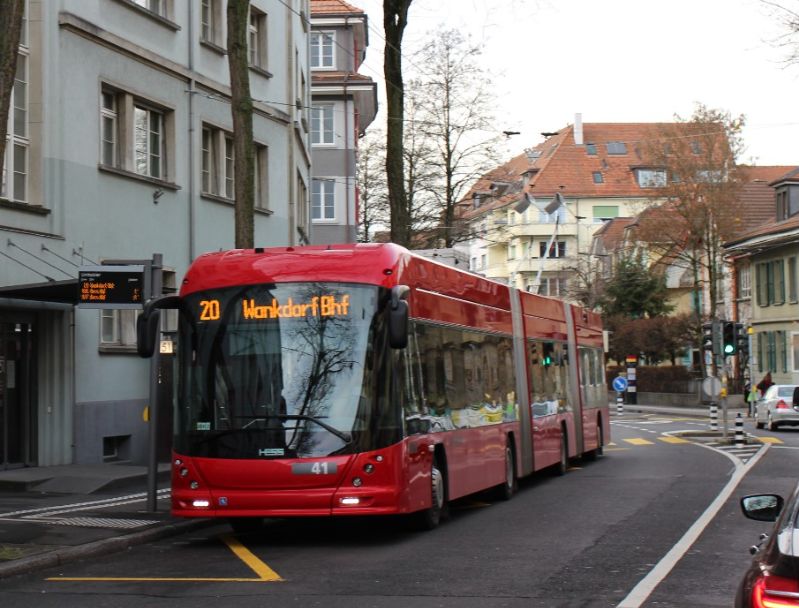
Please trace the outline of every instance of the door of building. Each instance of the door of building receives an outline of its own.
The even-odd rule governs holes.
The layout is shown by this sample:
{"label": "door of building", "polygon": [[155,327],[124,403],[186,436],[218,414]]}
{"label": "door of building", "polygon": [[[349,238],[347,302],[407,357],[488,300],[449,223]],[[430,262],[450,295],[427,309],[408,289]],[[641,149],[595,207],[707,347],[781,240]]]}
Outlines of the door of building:
{"label": "door of building", "polygon": [[10,319],[4,314],[4,318],[0,323],[0,468],[5,469],[35,464],[32,459],[35,452],[35,414],[33,406],[33,362],[34,326],[32,318],[19,317]]}

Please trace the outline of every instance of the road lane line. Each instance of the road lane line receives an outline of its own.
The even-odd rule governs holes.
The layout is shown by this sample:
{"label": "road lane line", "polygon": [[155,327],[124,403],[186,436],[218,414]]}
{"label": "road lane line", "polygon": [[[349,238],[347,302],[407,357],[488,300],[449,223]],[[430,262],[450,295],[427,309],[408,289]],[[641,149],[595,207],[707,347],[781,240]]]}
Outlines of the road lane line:
{"label": "road lane line", "polygon": [[284,580],[274,571],[267,565],[259,559],[247,548],[243,545],[235,538],[229,535],[223,535],[221,539],[233,552],[236,556],[247,564],[258,576],[260,580],[267,581],[280,581]]}
{"label": "road lane line", "polygon": [[640,608],[654,590],[666,577],[683,556],[696,541],[724,505],[745,475],[749,472],[770,447],[770,443],[766,445],[751,459],[745,464],[736,458],[723,452],[735,463],[735,469],[730,479],[720,493],[696,521],[691,526],[679,540],[653,568],[630,592],[616,608]]}
{"label": "road lane line", "polygon": [[236,539],[228,535],[223,535],[221,539],[231,551],[257,574],[259,578],[221,578],[199,577],[109,577],[50,577],[44,580],[52,582],[213,582],[217,583],[230,582],[240,583],[245,582],[281,582],[285,580],[267,565],[259,559]]}
{"label": "road lane line", "polygon": [[665,436],[659,437],[659,440],[667,443],[676,444],[688,444],[693,443],[685,439],[679,437],[671,436]]}
{"label": "road lane line", "polygon": [[777,444],[781,444],[785,442],[775,437],[765,436],[757,436],[754,438],[763,443]]}
{"label": "road lane line", "polygon": [[654,445],[654,443],[648,440],[641,438],[631,438],[629,439],[624,439],[624,441],[629,443],[633,445]]}

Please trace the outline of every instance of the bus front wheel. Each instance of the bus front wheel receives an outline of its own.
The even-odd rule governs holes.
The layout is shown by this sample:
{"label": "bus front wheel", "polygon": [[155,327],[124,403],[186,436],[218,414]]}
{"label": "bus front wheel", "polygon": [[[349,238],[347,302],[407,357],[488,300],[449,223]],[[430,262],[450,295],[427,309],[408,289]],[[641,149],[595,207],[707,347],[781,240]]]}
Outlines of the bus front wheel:
{"label": "bus front wheel", "polygon": [[438,458],[435,458],[432,465],[431,472],[431,506],[412,515],[412,528],[424,531],[433,529],[438,526],[442,519],[446,519],[447,511],[446,488],[446,479]]}

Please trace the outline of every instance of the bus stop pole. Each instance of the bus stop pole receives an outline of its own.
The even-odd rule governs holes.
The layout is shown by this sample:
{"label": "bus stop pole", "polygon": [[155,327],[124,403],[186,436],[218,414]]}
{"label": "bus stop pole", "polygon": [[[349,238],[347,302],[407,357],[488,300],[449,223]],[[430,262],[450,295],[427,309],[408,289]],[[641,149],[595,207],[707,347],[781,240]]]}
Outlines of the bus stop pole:
{"label": "bus stop pole", "polygon": [[[158,406],[157,401],[159,381],[160,341],[160,323],[159,321],[158,343],[150,360],[150,380],[148,413],[149,435],[147,485],[147,512],[157,512],[158,437]],[[149,266],[150,282],[149,298],[159,297],[162,293],[162,254],[155,253]]]}

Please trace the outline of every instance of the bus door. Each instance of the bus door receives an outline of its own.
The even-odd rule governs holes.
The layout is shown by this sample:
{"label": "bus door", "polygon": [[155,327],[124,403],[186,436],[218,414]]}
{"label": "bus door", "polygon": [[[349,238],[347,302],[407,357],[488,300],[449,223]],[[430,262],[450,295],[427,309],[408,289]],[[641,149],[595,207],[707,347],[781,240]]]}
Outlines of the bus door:
{"label": "bus door", "polygon": [[560,435],[558,387],[559,381],[555,355],[555,346],[553,342],[539,341],[532,341],[528,343],[530,367],[530,404],[532,417],[534,460],[535,468],[539,469],[557,463],[560,457]]}

